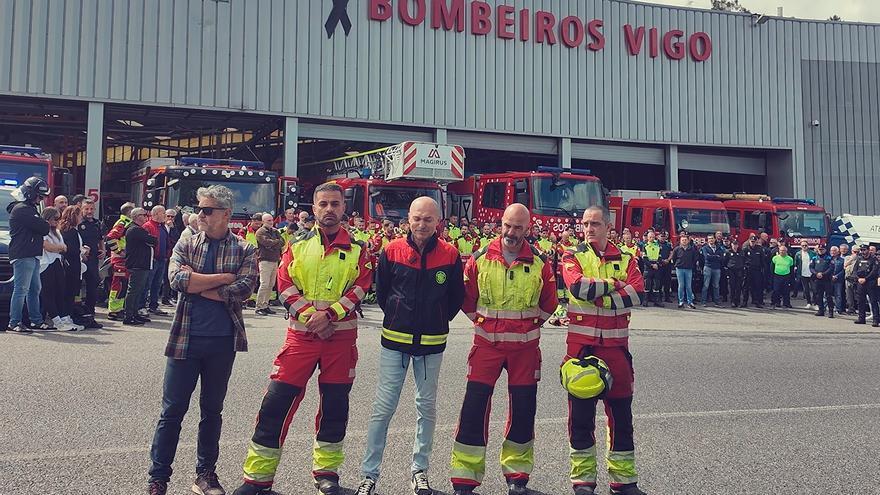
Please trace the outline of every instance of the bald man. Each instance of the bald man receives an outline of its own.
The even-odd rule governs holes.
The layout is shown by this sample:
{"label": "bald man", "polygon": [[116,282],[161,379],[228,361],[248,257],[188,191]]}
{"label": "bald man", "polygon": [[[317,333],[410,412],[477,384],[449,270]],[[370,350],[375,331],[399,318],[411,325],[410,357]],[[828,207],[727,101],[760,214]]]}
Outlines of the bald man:
{"label": "bald man", "polygon": [[460,310],[463,297],[462,266],[457,248],[437,237],[437,227],[441,220],[440,206],[430,197],[419,197],[412,202],[408,214],[410,230],[407,236],[391,241],[379,256],[376,285],[377,300],[385,315],[381,343],[378,385],[368,430],[365,455],[361,465],[363,479],[357,493],[363,495],[372,495],[376,490],[389,424],[397,406],[408,367],[412,362],[417,416],[410,484],[415,495],[432,495],[428,479],[429,458],[432,450],[436,416],[437,385],[450,322]]}
{"label": "bald man", "polygon": [[53,201],[53,206],[61,213],[68,206],[69,202],[67,197],[63,195],[57,195]]}
{"label": "bald man", "polygon": [[274,216],[265,212],[261,217],[262,224],[255,232],[257,247],[257,256],[259,268],[260,282],[256,297],[256,309],[255,314],[265,316],[276,314],[269,306],[269,301],[272,296],[276,282],[278,266],[286,243],[278,230],[274,228]]}
{"label": "bald man", "polygon": [[452,453],[451,480],[456,495],[470,494],[483,481],[490,404],[496,382],[503,369],[508,372],[509,409],[505,438],[502,444],[500,463],[511,495],[528,494],[527,485],[534,463],[533,449],[537,386],[541,374],[540,328],[557,308],[556,282],[552,264],[545,259],[538,249],[526,242],[525,237],[530,225],[530,214],[525,206],[517,203],[506,208],[501,221],[501,236],[492,240],[469,259],[464,270],[465,296],[462,309],[474,323],[474,342],[468,358],[467,385]]}

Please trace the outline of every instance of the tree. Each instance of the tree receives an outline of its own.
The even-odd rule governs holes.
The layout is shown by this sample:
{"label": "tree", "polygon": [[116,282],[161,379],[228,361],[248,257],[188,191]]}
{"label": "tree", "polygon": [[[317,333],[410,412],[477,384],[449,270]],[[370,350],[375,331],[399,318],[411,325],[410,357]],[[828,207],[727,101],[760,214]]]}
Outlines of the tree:
{"label": "tree", "polygon": [[833,21],[843,21],[843,20],[840,16],[835,14],[835,15],[830,16],[828,20]]}
{"label": "tree", "polygon": [[740,0],[711,0],[711,9],[720,11],[735,12],[751,13],[750,11],[740,4]]}

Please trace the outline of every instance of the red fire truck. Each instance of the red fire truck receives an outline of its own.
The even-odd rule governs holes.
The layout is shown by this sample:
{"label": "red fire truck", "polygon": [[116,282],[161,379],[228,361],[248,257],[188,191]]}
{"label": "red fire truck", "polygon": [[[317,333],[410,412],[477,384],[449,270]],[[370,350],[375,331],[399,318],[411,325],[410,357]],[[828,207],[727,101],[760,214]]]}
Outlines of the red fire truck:
{"label": "red fire truck", "polygon": [[766,233],[773,238],[784,238],[788,246],[799,248],[801,240],[806,240],[811,247],[815,247],[828,236],[830,229],[830,219],[824,208],[815,204],[815,200],[792,198],[772,198],[768,196],[736,194],[732,195],[716,195],[725,200],[724,205],[727,210],[731,233],[742,242],[752,234]]}
{"label": "red fire truck", "polygon": [[327,179],[332,179],[344,189],[345,211],[350,216],[356,212],[368,222],[388,218],[395,221],[407,217],[410,203],[417,197],[426,196],[435,199],[443,211],[444,202],[442,185],[461,180],[464,175],[464,150],[459,146],[408,141],[397,145],[329,160],[301,165],[303,175],[312,188]]}
{"label": "red fire truck", "polygon": [[616,228],[620,231],[625,227],[634,232],[644,233],[649,227],[657,231],[667,231],[674,240],[684,230],[690,234],[703,235],[713,234],[719,231],[727,235],[730,231],[724,203],[713,195],[697,194],[675,192],[627,191],[612,191],[610,201]]}
{"label": "red fire truck", "polygon": [[[53,166],[49,155],[43,152],[40,148],[24,146],[10,146],[0,145],[0,184],[4,191],[18,187],[28,178],[35,175],[46,181],[50,189],[50,196],[45,203],[51,207],[55,195],[70,195],[73,189],[72,176],[67,169]],[[0,202],[7,199],[8,192],[0,192]],[[4,214],[7,201],[3,204]]]}
{"label": "red fire truck", "polygon": [[198,203],[196,193],[199,188],[217,184],[230,188],[234,195],[234,205],[231,224],[232,228],[239,228],[246,225],[254,213],[262,212],[277,215],[285,209],[298,206],[298,187],[296,178],[279,177],[277,173],[266,169],[262,162],[186,157],[181,158],[152,158],[143,162],[141,167],[132,175],[132,201],[148,209],[156,205],[179,208],[185,211],[193,209]]}
{"label": "red fire truck", "polygon": [[471,176],[459,183],[448,185],[448,214],[483,222],[499,222],[505,208],[513,203],[521,203],[529,208],[534,223],[545,228],[548,232],[558,234],[572,225],[578,232],[583,228],[580,219],[587,207],[594,205],[606,205],[606,196],[601,181],[587,172],[582,174],[565,172],[560,168],[539,166],[537,171],[478,174]]}

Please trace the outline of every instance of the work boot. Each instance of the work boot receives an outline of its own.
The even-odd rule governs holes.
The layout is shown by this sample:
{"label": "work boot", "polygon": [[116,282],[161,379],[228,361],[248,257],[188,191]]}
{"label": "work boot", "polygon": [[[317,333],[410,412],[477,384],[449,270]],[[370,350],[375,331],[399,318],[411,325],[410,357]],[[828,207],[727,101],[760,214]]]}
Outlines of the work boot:
{"label": "work boot", "polygon": [[149,481],[148,490],[147,494],[152,495],[166,495],[167,491],[167,482],[158,480]]}
{"label": "work boot", "polygon": [[412,475],[411,481],[411,485],[412,491],[414,495],[432,495],[434,493],[429,484],[427,474],[423,471],[418,471]]}
{"label": "work boot", "polygon": [[828,318],[832,318],[832,320],[835,316],[834,317],[834,312],[835,311],[831,310],[828,315]]}
{"label": "work boot", "polygon": [[825,316],[825,315],[824,311],[820,311],[822,310],[815,312],[814,316]]}
{"label": "work boot", "polygon": [[125,317],[122,311],[118,312],[112,312],[108,313],[107,318],[114,321],[122,321]]}
{"label": "work boot", "polygon": [[138,326],[142,325],[145,323],[141,320],[134,317],[127,317],[122,321],[123,325]]}
{"label": "work boot", "polygon": [[226,495],[226,492],[220,484],[216,473],[212,471],[204,471],[197,474],[197,477],[191,489],[192,492],[201,495]]}
{"label": "work boot", "polygon": [[151,319],[147,317],[142,316],[138,314],[134,316],[135,317],[133,318],[142,323],[150,323],[151,321]]}
{"label": "work boot", "polygon": [[610,492],[611,495],[648,495],[644,491],[640,490],[635,484],[632,484],[619,489],[611,489]]}
{"label": "work boot", "polygon": [[580,485],[582,486],[577,486],[573,488],[574,492],[574,495],[595,495],[595,487],[587,485]]}
{"label": "work boot", "polygon": [[655,307],[661,307],[659,308],[665,307],[664,303],[662,302],[658,301],[653,303]]}
{"label": "work boot", "polygon": [[317,490],[318,490],[317,495],[340,495],[340,487],[338,481],[328,478],[324,477],[320,477],[314,479],[314,484]]}
{"label": "work boot", "polygon": [[862,325],[866,324],[866,320],[862,318],[856,320],[852,323]]}
{"label": "work boot", "polygon": [[471,487],[467,487],[469,488],[459,488],[455,489],[453,495],[474,495],[473,488]]}
{"label": "work boot", "polygon": [[508,495],[526,495],[530,492],[526,487],[526,481],[512,481],[508,483]]}
{"label": "work boot", "polygon": [[872,324],[872,327],[880,327],[880,322],[876,321],[875,320]]}

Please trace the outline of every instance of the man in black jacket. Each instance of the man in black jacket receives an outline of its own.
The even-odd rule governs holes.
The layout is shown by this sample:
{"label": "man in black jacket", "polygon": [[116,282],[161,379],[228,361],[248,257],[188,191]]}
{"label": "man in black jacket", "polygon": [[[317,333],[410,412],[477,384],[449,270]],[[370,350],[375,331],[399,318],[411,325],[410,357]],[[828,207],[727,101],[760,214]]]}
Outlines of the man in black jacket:
{"label": "man in black jacket", "polygon": [[416,495],[431,495],[427,474],[436,419],[436,396],[443,351],[449,331],[449,323],[459,311],[464,297],[463,269],[457,248],[438,237],[436,231],[441,218],[439,205],[430,197],[419,197],[412,202],[408,216],[410,231],[406,237],[393,240],[385,246],[380,255],[376,280],[377,301],[385,313],[382,334],[378,386],[368,429],[365,454],[361,467],[363,480],[357,493],[373,494],[379,476],[389,423],[397,407],[407,368],[412,360],[416,393],[417,419],[415,445],[411,468],[411,488]]}
{"label": "man in black jacket", "polygon": [[726,269],[729,289],[728,291],[730,299],[731,307],[735,308],[740,306],[744,280],[745,258],[735,238],[730,241],[730,249],[724,252],[722,262],[723,269]]}
{"label": "man in black jacket", "polygon": [[751,235],[746,246],[743,247],[743,254],[745,261],[746,284],[744,286],[748,286],[750,291],[743,294],[743,303],[740,307],[746,307],[748,302],[748,297],[750,292],[752,298],[752,302],[755,307],[763,308],[764,298],[765,274],[768,269],[768,263],[765,248],[757,243],[756,236]]}
{"label": "man in black jacket", "polygon": [[124,303],[125,316],[123,323],[127,325],[141,325],[151,320],[138,315],[139,303],[143,295],[150,272],[153,258],[153,248],[158,240],[142,227],[149,218],[149,214],[143,208],[134,208],[131,213],[132,222],[126,230],[125,236],[126,246],[125,264],[129,275],[129,284]]}
{"label": "man in black jacket", "polygon": [[868,250],[868,245],[862,244],[860,247],[859,256],[853,269],[853,274],[852,278],[856,288],[856,298],[858,314],[855,324],[866,324],[867,296],[872,289],[871,284],[877,284],[877,263],[875,257],[870,254]]}
{"label": "man in black jacket", "polygon": [[[30,333],[32,329],[49,329],[54,327],[43,321],[40,303],[41,282],[39,257],[43,254],[43,238],[49,231],[48,222],[41,217],[36,208],[37,204],[49,195],[48,185],[40,177],[31,177],[26,180],[16,193],[22,201],[13,201],[6,208],[9,215],[10,232],[9,257],[13,267],[13,291],[10,304],[9,330],[24,333]],[[26,326],[21,322],[25,299],[27,304],[30,321],[30,327]]]}

